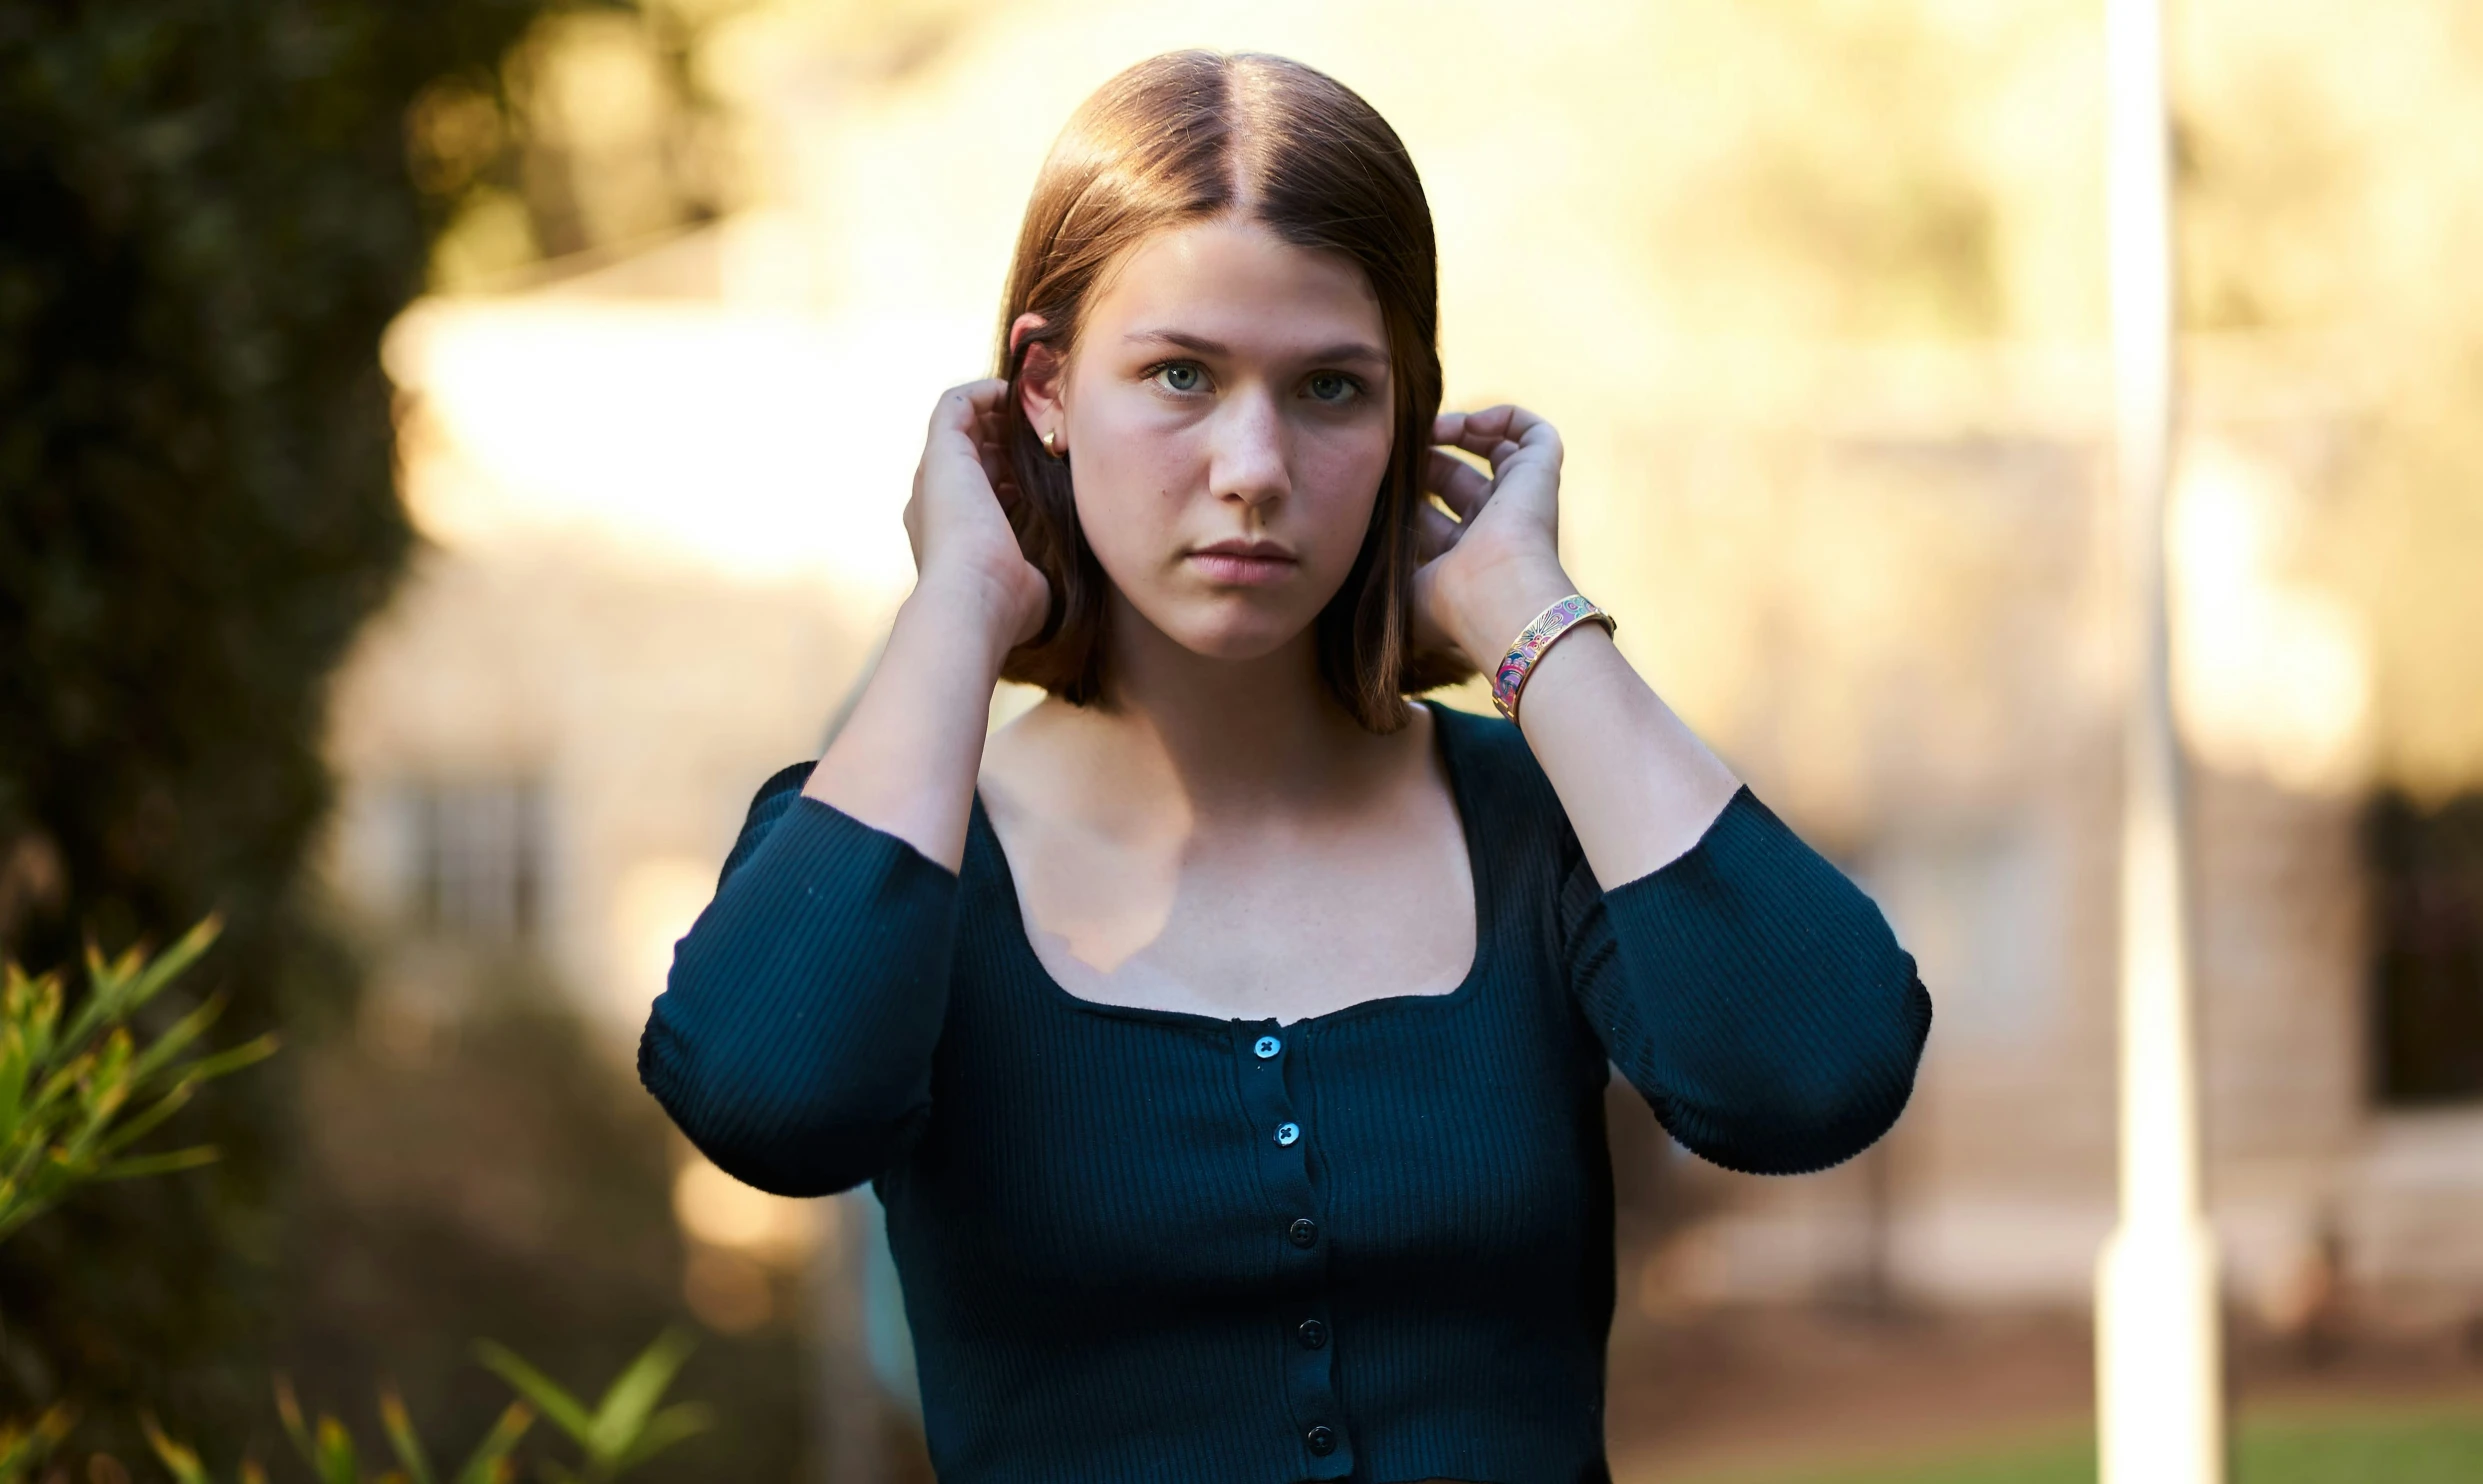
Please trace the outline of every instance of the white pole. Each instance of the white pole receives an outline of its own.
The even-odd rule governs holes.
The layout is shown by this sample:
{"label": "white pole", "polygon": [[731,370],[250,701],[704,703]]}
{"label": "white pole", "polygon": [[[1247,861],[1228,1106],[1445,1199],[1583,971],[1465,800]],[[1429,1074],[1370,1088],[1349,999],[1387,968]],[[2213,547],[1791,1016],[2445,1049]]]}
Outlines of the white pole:
{"label": "white pole", "polygon": [[2109,238],[2117,466],[2131,642],[2126,720],[2120,950],[2119,1123],[2120,1222],[2100,1253],[2097,1296],[2098,1417],[2101,1484],[2219,1484],[2225,1477],[2216,1257],[2200,1194],[2198,1110],[2182,866],[2179,753],[2170,710],[2165,591],[2164,525],[2173,384],[2173,312],[2168,131],[2161,0],[2107,0]]}

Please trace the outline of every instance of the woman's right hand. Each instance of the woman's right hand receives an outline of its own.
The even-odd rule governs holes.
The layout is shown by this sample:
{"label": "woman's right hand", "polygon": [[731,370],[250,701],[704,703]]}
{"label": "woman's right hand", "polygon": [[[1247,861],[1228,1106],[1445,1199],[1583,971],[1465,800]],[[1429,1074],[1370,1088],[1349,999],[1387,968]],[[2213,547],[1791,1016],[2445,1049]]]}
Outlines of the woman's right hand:
{"label": "woman's right hand", "polygon": [[1050,611],[1050,586],[1040,571],[1025,559],[1007,514],[1020,498],[1003,443],[1005,380],[985,379],[948,389],[936,405],[903,518],[918,571],[917,591],[937,590],[947,602],[962,603],[991,625],[991,636],[1003,651],[1034,638]]}

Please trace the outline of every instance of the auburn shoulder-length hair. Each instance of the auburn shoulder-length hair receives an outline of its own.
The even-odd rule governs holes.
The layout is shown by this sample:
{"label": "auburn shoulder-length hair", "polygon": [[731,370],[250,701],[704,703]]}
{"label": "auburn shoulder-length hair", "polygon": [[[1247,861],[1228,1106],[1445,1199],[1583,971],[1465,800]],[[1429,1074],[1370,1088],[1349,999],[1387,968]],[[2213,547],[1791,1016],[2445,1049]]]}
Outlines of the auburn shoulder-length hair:
{"label": "auburn shoulder-length hair", "polygon": [[[1044,343],[1063,359],[1072,354],[1086,304],[1110,265],[1142,238],[1163,229],[1238,213],[1295,246],[1344,254],[1364,270],[1381,306],[1391,364],[1394,434],[1390,460],[1360,552],[1344,584],[1315,621],[1320,673],[1339,700],[1367,728],[1385,733],[1405,724],[1403,696],[1461,679],[1472,670],[1454,655],[1412,652],[1411,595],[1430,435],[1440,398],[1435,237],[1426,199],[1410,156],[1395,132],[1364,99],[1325,74],[1281,57],[1182,51],[1144,60],[1105,83],[1074,114],[1043,164],[1028,204],[1003,303],[998,374],[1011,383],[1003,411],[1007,457],[1022,496],[1011,515],[1023,552],[1051,584],[1052,608],[1038,636],[1006,657],[1003,678],[1037,685],[1081,706],[1100,698],[1106,673],[1109,583],[1079,527],[1068,462],[1046,453],[1019,399],[1027,346]],[[1030,311],[1043,322],[1012,346],[1009,327]]]}

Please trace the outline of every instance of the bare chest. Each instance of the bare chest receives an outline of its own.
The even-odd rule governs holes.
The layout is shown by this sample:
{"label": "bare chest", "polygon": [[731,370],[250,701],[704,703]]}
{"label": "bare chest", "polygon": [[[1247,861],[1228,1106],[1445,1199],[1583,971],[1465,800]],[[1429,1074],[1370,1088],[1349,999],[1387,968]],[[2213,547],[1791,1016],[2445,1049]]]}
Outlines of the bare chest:
{"label": "bare chest", "polygon": [[1009,865],[1031,948],[1063,990],[1099,1002],[1234,1018],[1298,1020],[1380,997],[1450,993],[1462,982],[1475,956],[1476,920],[1471,864],[1456,810],[1443,793],[1329,823],[1233,822],[1131,841],[1029,817],[993,821]]}

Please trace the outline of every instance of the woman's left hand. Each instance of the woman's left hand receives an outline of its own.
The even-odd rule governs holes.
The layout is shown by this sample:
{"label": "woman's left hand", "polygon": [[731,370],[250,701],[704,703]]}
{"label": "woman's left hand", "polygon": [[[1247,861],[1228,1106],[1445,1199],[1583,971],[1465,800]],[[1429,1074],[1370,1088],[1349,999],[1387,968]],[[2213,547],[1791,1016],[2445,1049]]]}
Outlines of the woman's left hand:
{"label": "woman's left hand", "polygon": [[[1523,408],[1501,405],[1470,413],[1443,413],[1435,420],[1427,486],[1457,515],[1454,520],[1426,503],[1417,515],[1420,565],[1414,579],[1415,644],[1419,649],[1455,648],[1488,673],[1527,621],[1574,590],[1557,557],[1558,497],[1563,449],[1553,425]],[[1447,451],[1454,448],[1485,457],[1491,466],[1489,476]]]}

